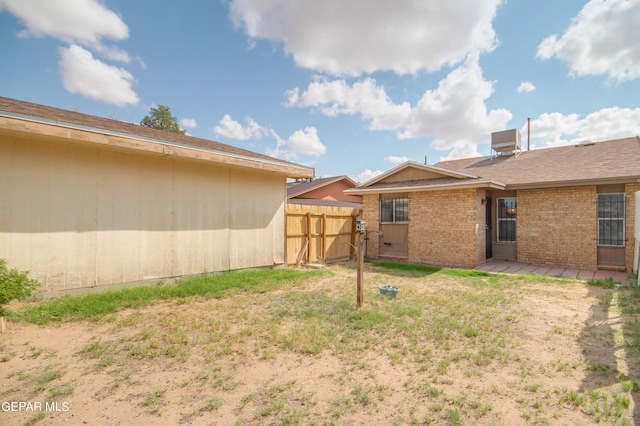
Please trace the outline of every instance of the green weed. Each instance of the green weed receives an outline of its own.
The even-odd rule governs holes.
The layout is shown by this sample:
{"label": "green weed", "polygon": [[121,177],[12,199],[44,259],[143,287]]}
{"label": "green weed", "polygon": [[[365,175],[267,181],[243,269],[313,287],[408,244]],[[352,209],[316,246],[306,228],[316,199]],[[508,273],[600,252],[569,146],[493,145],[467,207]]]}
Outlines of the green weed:
{"label": "green weed", "polygon": [[220,298],[241,292],[254,293],[267,293],[287,283],[300,282],[312,277],[322,275],[325,271],[300,271],[292,269],[275,270],[265,269],[227,272],[190,278],[175,284],[160,285],[149,287],[140,287],[76,296],[69,296],[36,303],[19,310],[9,312],[9,317],[15,321],[22,321],[38,324],[46,324],[53,322],[87,319],[97,321],[124,309],[147,306],[157,301],[198,296],[210,298]]}

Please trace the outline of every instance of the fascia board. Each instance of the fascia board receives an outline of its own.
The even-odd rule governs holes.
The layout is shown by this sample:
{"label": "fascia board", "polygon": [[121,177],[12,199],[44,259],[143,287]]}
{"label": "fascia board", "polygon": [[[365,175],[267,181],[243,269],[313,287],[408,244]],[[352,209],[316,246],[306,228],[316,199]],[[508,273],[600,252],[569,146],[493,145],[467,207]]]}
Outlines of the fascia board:
{"label": "fascia board", "polygon": [[411,186],[402,186],[382,188],[356,188],[343,191],[345,194],[362,195],[381,193],[414,192],[418,192],[453,189],[462,189],[483,188],[498,189],[502,190],[506,189],[506,185],[498,182],[487,180],[481,181],[467,182],[433,185]]}
{"label": "fascia board", "polygon": [[[294,178],[313,177],[314,169],[305,166],[277,161],[277,159],[271,160],[230,153],[213,149],[188,145],[120,132],[41,118],[3,111],[0,111],[0,117],[6,118],[0,124],[0,128],[23,133],[33,133],[56,138],[77,140],[81,142],[105,145],[148,152],[162,153],[162,155],[172,155],[237,166],[278,172]],[[94,138],[81,136],[84,134],[95,134],[106,138],[99,142]],[[33,127],[27,128],[19,122],[29,122],[43,127]],[[52,127],[66,130],[63,132],[47,131]],[[154,144],[158,148],[149,148]],[[136,143],[129,143],[125,141],[133,141]]]}

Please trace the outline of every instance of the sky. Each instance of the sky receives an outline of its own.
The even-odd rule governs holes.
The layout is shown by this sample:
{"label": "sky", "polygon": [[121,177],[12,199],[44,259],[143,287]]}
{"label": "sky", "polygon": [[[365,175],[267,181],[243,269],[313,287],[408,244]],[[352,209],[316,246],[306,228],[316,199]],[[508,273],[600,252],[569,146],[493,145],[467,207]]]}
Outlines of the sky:
{"label": "sky", "polygon": [[[441,160],[490,155],[491,132],[519,128],[524,150],[640,135],[640,0],[470,0],[310,0],[156,0],[152,2],[123,0],[0,0],[0,96],[61,108],[138,124],[153,106],[166,105],[189,135],[213,140],[315,168],[317,178],[346,175],[361,183],[406,161],[434,164]],[[527,118],[530,122],[530,141],[527,136]]]}

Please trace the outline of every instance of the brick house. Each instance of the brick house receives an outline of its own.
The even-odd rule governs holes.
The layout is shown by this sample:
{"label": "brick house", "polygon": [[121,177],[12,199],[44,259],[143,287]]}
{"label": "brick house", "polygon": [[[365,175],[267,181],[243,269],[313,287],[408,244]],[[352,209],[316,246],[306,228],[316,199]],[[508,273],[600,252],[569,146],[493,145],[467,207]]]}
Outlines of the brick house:
{"label": "brick house", "polygon": [[369,234],[367,256],[375,258],[390,258],[443,266],[476,267],[490,258],[580,268],[632,271],[634,239],[635,192],[640,191],[640,138],[631,138],[520,152],[519,145],[505,149],[497,148],[497,155],[440,162],[434,165],[407,162],[345,193],[363,195],[363,217],[369,230],[382,231],[382,235]]}

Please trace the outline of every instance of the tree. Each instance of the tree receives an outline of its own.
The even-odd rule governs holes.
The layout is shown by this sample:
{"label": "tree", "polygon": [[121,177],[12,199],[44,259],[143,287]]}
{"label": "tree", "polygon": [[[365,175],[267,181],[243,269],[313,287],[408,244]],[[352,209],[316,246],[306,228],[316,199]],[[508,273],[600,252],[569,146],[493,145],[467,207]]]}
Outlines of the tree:
{"label": "tree", "polygon": [[169,107],[160,104],[157,108],[153,107],[151,109],[149,115],[145,116],[140,123],[142,126],[162,130],[168,131],[180,134],[186,134],[185,130],[181,129],[177,121],[176,117],[172,116]]}

